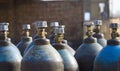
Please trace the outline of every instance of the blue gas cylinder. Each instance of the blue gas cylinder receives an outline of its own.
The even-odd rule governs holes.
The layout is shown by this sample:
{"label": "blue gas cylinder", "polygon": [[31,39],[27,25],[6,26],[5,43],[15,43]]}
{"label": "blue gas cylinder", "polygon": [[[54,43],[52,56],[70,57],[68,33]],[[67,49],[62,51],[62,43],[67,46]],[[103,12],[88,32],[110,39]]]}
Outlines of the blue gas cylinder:
{"label": "blue gas cylinder", "polygon": [[9,23],[7,23],[3,22],[5,23],[0,23],[0,71],[21,71],[21,62],[22,56],[21,56],[19,51],[16,46],[9,41],[6,39],[8,39],[7,34],[8,36],[8,27]]}
{"label": "blue gas cylinder", "polygon": [[118,61],[120,54],[120,43],[119,39],[116,38],[120,35],[117,33],[117,28],[119,28],[119,24],[115,23],[111,23],[113,24],[110,24],[110,28],[112,28],[112,32],[111,35],[112,39],[108,40],[107,43],[107,44],[96,57],[94,63],[94,71],[117,71],[118,69]]}

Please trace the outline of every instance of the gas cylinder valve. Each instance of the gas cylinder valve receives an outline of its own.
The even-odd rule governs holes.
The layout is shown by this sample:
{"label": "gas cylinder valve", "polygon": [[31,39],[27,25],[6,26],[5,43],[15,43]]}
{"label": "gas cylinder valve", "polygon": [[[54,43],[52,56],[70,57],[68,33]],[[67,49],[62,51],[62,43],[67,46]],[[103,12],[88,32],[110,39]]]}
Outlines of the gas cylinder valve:
{"label": "gas cylinder valve", "polygon": [[5,22],[1,23],[0,24],[0,39],[5,40],[6,40],[9,33],[8,30],[9,23]]}
{"label": "gas cylinder valve", "polygon": [[47,32],[46,33],[45,29],[47,26],[47,21],[37,21],[35,25],[36,25],[38,32],[39,33],[37,33],[40,38],[46,38]]}
{"label": "gas cylinder valve", "polygon": [[112,39],[115,39],[120,36],[120,35],[117,31],[118,28],[120,28],[120,25],[117,23],[112,23],[108,26],[112,29],[112,31],[111,35]]}
{"label": "gas cylinder valve", "polygon": [[57,34],[55,37],[55,42],[60,43],[62,43],[64,36],[64,32],[65,34],[64,29],[65,25],[61,25],[55,29],[55,33]]}
{"label": "gas cylinder valve", "polygon": [[29,31],[31,29],[30,24],[24,24],[23,27],[23,36],[28,37],[29,37],[30,34]]}
{"label": "gas cylinder valve", "polygon": [[102,20],[94,20],[95,29],[93,30],[95,33],[99,33],[100,31],[100,27],[102,24]]}
{"label": "gas cylinder valve", "polygon": [[89,21],[85,22],[84,25],[85,27],[86,25],[87,29],[86,35],[89,37],[91,37],[93,33],[92,30],[92,28],[93,22]]}
{"label": "gas cylinder valve", "polygon": [[59,22],[51,22],[50,26],[52,27],[52,31],[51,32],[52,36],[56,33],[54,32],[57,27],[59,26]]}

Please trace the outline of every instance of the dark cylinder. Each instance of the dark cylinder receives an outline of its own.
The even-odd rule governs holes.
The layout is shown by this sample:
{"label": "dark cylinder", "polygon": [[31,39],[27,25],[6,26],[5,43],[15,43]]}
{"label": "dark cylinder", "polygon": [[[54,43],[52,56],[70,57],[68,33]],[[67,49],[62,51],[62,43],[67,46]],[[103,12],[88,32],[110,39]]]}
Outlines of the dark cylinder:
{"label": "dark cylinder", "polygon": [[29,46],[32,42],[32,37],[25,37],[27,38],[22,38],[22,39],[17,45],[17,46],[20,51],[22,56],[24,55],[24,52],[28,45]]}
{"label": "dark cylinder", "polygon": [[8,25],[10,24],[6,23],[0,23],[0,71],[21,71],[21,67],[20,69],[21,65],[21,60],[22,58],[19,51],[16,46],[9,41],[7,40],[8,38],[7,37],[8,29]]}
{"label": "dark cylinder", "polygon": [[120,43],[119,39],[116,38],[120,35],[117,33],[117,28],[120,26],[116,23],[112,23],[111,25],[110,23],[110,28],[112,28],[112,32],[111,37],[113,38],[107,41],[107,46],[104,47],[101,51],[96,57],[94,63],[94,71],[118,71],[118,61],[120,54]]}
{"label": "dark cylinder", "polygon": [[83,45],[82,43],[76,51],[75,56],[75,57],[79,65],[80,71],[93,71],[93,66],[94,60],[96,56],[101,50],[103,47],[99,44],[97,43],[97,39],[93,37],[92,36],[92,31],[91,27],[92,23],[90,22],[86,22],[86,25],[84,26],[87,26],[87,33],[86,33],[88,37],[87,38],[83,40]]}
{"label": "dark cylinder", "polygon": [[32,41],[25,49],[23,53],[24,56],[26,52],[34,45],[34,41]]}
{"label": "dark cylinder", "polygon": [[47,38],[46,40],[45,34],[46,36],[45,27],[47,27],[46,23],[47,25],[47,22],[45,21],[38,21],[37,23],[36,21],[36,25],[38,26],[39,33],[38,33],[40,38],[37,39],[33,41],[34,44],[25,54],[22,60],[21,71],[64,71],[64,67],[62,59],[59,53],[50,45],[50,42]]}
{"label": "dark cylinder", "polygon": [[66,48],[70,53],[71,54],[74,56],[75,52],[75,50],[71,47],[68,45],[67,40],[63,40],[62,43],[64,43],[66,47]]}
{"label": "dark cylinder", "polygon": [[58,51],[61,56],[63,60],[64,66],[64,71],[79,71],[78,65],[76,60],[73,55],[69,54],[71,53],[66,49],[66,44],[63,44],[62,41],[63,40],[64,28],[59,27],[57,28],[56,29],[55,43],[53,45],[54,48]]}
{"label": "dark cylinder", "polygon": [[69,51],[66,49],[66,45],[62,43],[60,44],[56,44],[58,43],[54,44],[53,43],[53,47],[58,51],[61,56],[63,60],[64,66],[64,71],[79,71],[79,69],[78,64],[76,60],[73,56],[74,55],[71,55]]}
{"label": "dark cylinder", "polygon": [[83,44],[81,45],[80,46],[76,51],[75,56],[76,59],[79,65],[80,71],[93,71],[93,66],[94,60],[96,56],[100,51],[103,47],[99,44],[98,44],[96,39],[92,37],[88,37],[90,38],[85,39]]}
{"label": "dark cylinder", "polygon": [[97,42],[102,46],[105,47],[107,44],[107,40],[105,39],[103,34],[101,33],[96,33],[92,36],[96,38],[97,38]]}

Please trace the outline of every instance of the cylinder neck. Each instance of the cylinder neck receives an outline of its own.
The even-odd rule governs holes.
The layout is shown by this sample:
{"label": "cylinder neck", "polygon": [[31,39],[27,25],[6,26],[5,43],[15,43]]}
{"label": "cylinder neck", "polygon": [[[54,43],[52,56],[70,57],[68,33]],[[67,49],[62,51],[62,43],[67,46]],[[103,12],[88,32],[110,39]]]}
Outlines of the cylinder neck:
{"label": "cylinder neck", "polygon": [[96,25],[94,31],[96,33],[100,33],[100,26],[98,25]]}
{"label": "cylinder neck", "polygon": [[57,34],[54,39],[55,39],[55,43],[62,43],[64,36],[63,34]]}
{"label": "cylinder neck", "polygon": [[91,35],[93,34],[91,25],[89,26],[87,26],[87,30],[86,35],[89,37],[93,36]]}
{"label": "cylinder neck", "polygon": [[42,28],[38,29],[37,35],[41,38],[46,38],[47,32],[46,33],[45,28]]}
{"label": "cylinder neck", "polygon": [[117,32],[117,28],[112,28],[111,38],[113,39],[117,39],[115,38],[119,37],[119,33]]}
{"label": "cylinder neck", "polygon": [[0,31],[0,40],[5,40],[9,37],[6,36],[8,36],[8,32],[6,31]]}
{"label": "cylinder neck", "polygon": [[29,30],[24,30],[22,35],[24,36],[22,37],[29,37],[30,35],[30,34]]}

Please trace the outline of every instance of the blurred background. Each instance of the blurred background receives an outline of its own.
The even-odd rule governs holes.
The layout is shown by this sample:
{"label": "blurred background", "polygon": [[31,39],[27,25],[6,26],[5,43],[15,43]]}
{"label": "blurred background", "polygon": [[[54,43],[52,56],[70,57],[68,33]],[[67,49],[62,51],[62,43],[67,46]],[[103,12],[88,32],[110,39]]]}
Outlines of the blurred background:
{"label": "blurred background", "polygon": [[[32,28],[31,32],[31,36],[35,34],[35,29],[32,23],[39,20],[41,21],[45,20],[48,21],[48,25],[50,25],[51,22],[58,21],[62,26],[62,24],[66,26],[65,29],[65,37],[74,49],[75,48],[76,48],[81,44],[85,34],[85,29],[83,26],[83,24],[86,20],[87,19],[93,20],[100,19],[103,21],[103,25],[101,31],[101,32],[105,34],[105,38],[108,39],[110,38],[110,31],[108,27],[108,26],[110,23],[112,21],[120,23],[120,18],[119,20],[120,14],[120,4],[119,6],[120,1],[118,0],[0,0],[0,22],[8,22],[10,23],[9,30],[10,34],[9,35],[12,39],[13,43],[17,44],[20,40],[21,39],[22,25],[25,24],[31,24]],[[51,30],[50,26],[47,30],[49,36],[50,28]]]}

